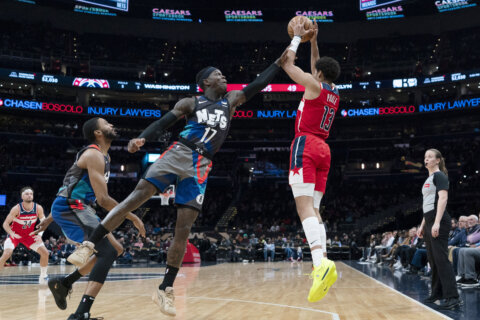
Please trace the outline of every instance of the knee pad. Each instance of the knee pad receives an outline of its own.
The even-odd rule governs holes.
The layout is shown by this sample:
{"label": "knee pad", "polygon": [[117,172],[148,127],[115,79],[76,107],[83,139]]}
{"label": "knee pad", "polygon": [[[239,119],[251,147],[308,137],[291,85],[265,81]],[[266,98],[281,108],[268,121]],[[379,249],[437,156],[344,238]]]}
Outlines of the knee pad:
{"label": "knee pad", "polygon": [[103,284],[114,261],[116,260],[118,252],[112,245],[107,238],[103,238],[96,246],[97,254],[96,252],[97,260],[91,272],[89,277],[89,281],[97,282]]}

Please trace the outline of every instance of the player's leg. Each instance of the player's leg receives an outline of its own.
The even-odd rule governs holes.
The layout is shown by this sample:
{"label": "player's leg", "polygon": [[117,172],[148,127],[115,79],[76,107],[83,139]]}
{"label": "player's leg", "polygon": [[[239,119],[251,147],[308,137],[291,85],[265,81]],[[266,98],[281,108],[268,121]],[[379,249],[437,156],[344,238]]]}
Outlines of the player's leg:
{"label": "player's leg", "polygon": [[4,251],[1,257],[0,258],[0,272],[2,271],[7,260],[11,257],[16,246],[14,244],[10,238],[8,236],[4,243]]}
{"label": "player's leg", "polygon": [[175,152],[171,151],[166,153],[153,164],[150,167],[147,171],[144,178],[140,180],[135,189],[128,197],[112,209],[102,222],[91,234],[88,239],[69,256],[69,261],[78,266],[82,266],[92,254],[96,244],[100,241],[111,231],[118,227],[125,219],[128,213],[138,208],[156,193],[161,192],[176,180],[177,176],[173,173],[178,169],[178,156]]}
{"label": "player's leg", "polygon": [[174,239],[167,255],[167,266],[164,280],[157,290],[153,293],[152,300],[159,306],[162,313],[173,316],[177,314],[174,304],[174,297],[173,284],[183,259],[185,253],[187,241],[192,226],[201,210],[204,198],[209,173],[212,165],[211,161],[189,150],[184,152],[183,162],[178,163],[180,167],[184,168],[183,173],[177,184],[177,190],[175,202],[178,205]]}
{"label": "player's leg", "polygon": [[85,315],[90,315],[90,310],[96,297],[101,289],[105,281],[109,271],[118,254],[118,252],[110,242],[106,236],[96,245],[96,261],[90,274],[88,284],[83,296],[77,309],[76,312],[69,317],[70,320],[85,319]]}
{"label": "player's leg", "polygon": [[46,249],[42,241],[40,239],[40,242],[35,242],[32,246],[31,244],[30,249],[36,251],[40,256],[40,264],[41,272],[39,278],[39,284],[47,284],[48,278],[47,272],[48,266],[49,251]]}
{"label": "player's leg", "polygon": [[[76,269],[71,273],[65,276],[52,278],[48,282],[49,287],[54,297],[56,304],[61,310],[65,310],[67,308],[67,304],[66,297],[71,293],[73,284],[81,278],[86,275],[90,273],[94,266],[97,261],[97,256],[93,254],[89,259],[86,264],[81,267]],[[123,246],[115,239],[111,233],[107,235],[107,237],[112,245],[115,249],[117,253],[117,257],[123,253]]]}
{"label": "player's leg", "polygon": [[172,316],[176,316],[176,311],[174,303],[175,295],[174,297],[173,285],[178,272],[181,266],[186,249],[187,241],[191,228],[197,217],[199,212],[198,209],[195,209],[187,207],[179,207],[177,210],[177,218],[173,242],[167,254],[167,265],[164,280],[153,294],[152,299],[159,306],[162,313]]}

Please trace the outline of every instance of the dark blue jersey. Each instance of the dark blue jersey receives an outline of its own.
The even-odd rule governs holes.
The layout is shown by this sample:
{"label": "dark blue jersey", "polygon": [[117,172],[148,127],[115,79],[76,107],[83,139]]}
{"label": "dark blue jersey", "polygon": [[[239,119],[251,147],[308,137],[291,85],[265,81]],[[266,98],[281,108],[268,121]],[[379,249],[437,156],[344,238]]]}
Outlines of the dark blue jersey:
{"label": "dark blue jersey", "polygon": [[228,100],[224,98],[218,101],[212,101],[203,96],[195,98],[195,110],[187,118],[187,124],[179,136],[184,139],[185,139],[199,147],[204,149],[212,155],[218,151],[227,137],[230,126],[230,106]]}

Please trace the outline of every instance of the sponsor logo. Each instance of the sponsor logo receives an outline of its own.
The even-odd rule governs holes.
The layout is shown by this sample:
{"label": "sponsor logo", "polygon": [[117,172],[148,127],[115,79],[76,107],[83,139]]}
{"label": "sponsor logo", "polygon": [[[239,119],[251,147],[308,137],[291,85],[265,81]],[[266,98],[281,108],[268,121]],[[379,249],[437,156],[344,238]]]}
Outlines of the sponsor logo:
{"label": "sponsor logo", "polygon": [[34,80],[35,78],[35,74],[22,72],[16,72],[12,71],[9,75],[10,78],[18,78],[23,79]]}
{"label": "sponsor logo", "polygon": [[254,114],[255,113],[251,110],[246,111],[244,110],[239,110],[234,112],[233,118],[253,118]]}
{"label": "sponsor logo", "polygon": [[202,205],[204,200],[204,196],[203,194],[199,194],[196,198],[196,202],[201,205]]}
{"label": "sponsor logo", "polygon": [[141,109],[129,108],[123,109],[125,108],[105,107],[100,107],[90,106],[86,109],[88,114],[97,115],[115,116],[126,117],[134,117],[157,118],[161,118],[161,110],[155,109]]}
{"label": "sponsor logo", "polygon": [[110,86],[108,80],[100,79],[77,78],[76,78],[75,78],[72,84],[74,86],[78,87],[99,88],[107,89],[111,87]]}
{"label": "sponsor logo", "polygon": [[390,107],[370,108],[354,109],[342,110],[340,114],[344,117],[371,116],[383,115],[394,114],[407,114],[414,113],[416,109],[414,105],[408,106],[394,106]]}
{"label": "sponsor logo", "polygon": [[474,108],[480,106],[480,98],[474,98],[470,99],[459,100],[448,102],[441,102],[429,104],[419,105],[419,112],[426,112],[441,111],[457,109]]}
{"label": "sponsor logo", "polygon": [[75,106],[62,104],[50,103],[42,103],[42,111],[51,111],[56,112],[71,113],[75,113],[79,114],[83,113],[83,107],[81,106]]}
{"label": "sponsor logo", "polygon": [[261,10],[226,10],[224,11],[225,19],[227,22],[263,22],[263,14]]}
{"label": "sponsor logo", "polygon": [[333,15],[334,17],[333,11],[297,11],[294,13],[298,16],[304,16],[312,20],[314,20],[318,22],[333,22]]}

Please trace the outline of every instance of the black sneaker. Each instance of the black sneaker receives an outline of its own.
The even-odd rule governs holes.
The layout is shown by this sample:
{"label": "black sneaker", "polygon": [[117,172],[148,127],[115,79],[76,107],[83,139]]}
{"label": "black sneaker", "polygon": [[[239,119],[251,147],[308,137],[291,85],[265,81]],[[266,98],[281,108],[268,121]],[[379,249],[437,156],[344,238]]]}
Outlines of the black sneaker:
{"label": "black sneaker", "polygon": [[464,280],[460,282],[456,282],[458,283],[463,287],[474,287],[479,286],[479,282],[475,279],[464,279]]}
{"label": "black sneaker", "polygon": [[436,297],[430,296],[422,301],[424,302],[422,303],[434,303],[436,301],[441,299],[440,297]]}
{"label": "black sneaker", "polygon": [[458,297],[454,298],[446,298],[444,302],[440,304],[439,308],[442,309],[453,309],[463,304],[462,300]]}
{"label": "black sneaker", "polygon": [[102,320],[105,318],[101,317],[97,318],[92,318],[90,317],[90,313],[79,314],[75,313],[76,314],[71,314],[67,320]]}
{"label": "black sneaker", "polygon": [[61,309],[61,310],[65,310],[67,308],[67,304],[66,297],[71,293],[72,287],[68,288],[63,285],[61,279],[62,281],[63,277],[54,277],[56,278],[49,279],[48,282],[48,286],[55,300],[57,307]]}

